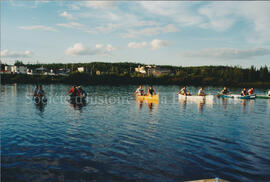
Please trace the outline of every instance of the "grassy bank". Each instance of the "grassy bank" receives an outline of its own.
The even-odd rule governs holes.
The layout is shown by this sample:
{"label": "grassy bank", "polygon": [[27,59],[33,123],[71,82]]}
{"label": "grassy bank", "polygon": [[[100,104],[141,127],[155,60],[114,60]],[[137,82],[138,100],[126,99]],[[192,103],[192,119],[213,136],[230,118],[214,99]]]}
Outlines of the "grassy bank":
{"label": "grassy bank", "polygon": [[231,79],[231,80],[214,77],[191,77],[172,76],[166,75],[158,77],[149,76],[133,75],[123,74],[125,75],[116,75],[112,74],[108,75],[91,75],[87,73],[73,73],[68,76],[57,76],[41,75],[37,75],[11,74],[1,74],[1,83],[4,84],[18,83],[37,84],[63,83],[65,84],[88,85],[117,85],[136,84],[134,85],[142,84],[165,85],[183,85],[206,86],[225,86],[223,85],[234,87],[245,87],[266,88],[270,88],[270,82],[264,81],[258,81],[246,82],[244,81],[240,82],[235,79]]}

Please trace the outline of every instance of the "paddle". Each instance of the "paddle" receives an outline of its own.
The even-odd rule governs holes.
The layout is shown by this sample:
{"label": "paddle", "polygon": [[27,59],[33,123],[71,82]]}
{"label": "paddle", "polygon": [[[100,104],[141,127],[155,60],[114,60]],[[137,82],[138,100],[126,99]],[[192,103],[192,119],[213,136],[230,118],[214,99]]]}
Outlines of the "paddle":
{"label": "paddle", "polygon": [[221,97],[219,96],[224,95],[218,92],[219,93],[215,96],[217,97]]}

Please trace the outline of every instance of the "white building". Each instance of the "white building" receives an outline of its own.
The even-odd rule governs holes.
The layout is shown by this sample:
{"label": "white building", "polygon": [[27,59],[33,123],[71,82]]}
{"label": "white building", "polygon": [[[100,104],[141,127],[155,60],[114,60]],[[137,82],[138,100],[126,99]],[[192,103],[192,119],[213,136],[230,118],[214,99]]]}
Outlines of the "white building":
{"label": "white building", "polygon": [[9,66],[5,66],[5,72],[10,73],[11,71],[11,67],[13,66],[7,65]]}
{"label": "white building", "polygon": [[5,71],[9,73],[14,73],[27,74],[27,67],[25,66],[5,66]]}
{"label": "white building", "polygon": [[84,67],[78,67],[78,72],[84,72]]}
{"label": "white building", "polygon": [[141,68],[139,64],[138,68],[135,68],[135,71],[138,72],[143,73],[141,74],[146,74],[146,72],[145,67],[142,66]]}

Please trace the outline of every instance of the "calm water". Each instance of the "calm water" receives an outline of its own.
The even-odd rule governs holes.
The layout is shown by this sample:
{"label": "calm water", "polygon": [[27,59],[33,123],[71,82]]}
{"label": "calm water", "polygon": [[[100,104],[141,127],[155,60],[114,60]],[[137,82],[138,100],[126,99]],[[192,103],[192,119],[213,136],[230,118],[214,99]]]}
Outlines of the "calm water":
{"label": "calm water", "polygon": [[[1,89],[0,101],[1,139],[1,169],[2,181],[14,182],[19,181],[71,181],[161,181],[179,181],[218,177],[233,181],[270,181],[270,100],[259,99],[247,101],[243,100],[219,99],[204,103],[179,100],[175,94],[181,87],[173,86],[155,86],[160,96],[160,102],[152,104],[138,103],[132,95],[136,86],[90,86],[85,88],[90,94],[86,105],[72,105],[63,96],[70,87],[65,85],[44,85],[49,102],[45,105],[35,105],[30,96],[34,87],[30,85],[3,85]],[[215,94],[220,88],[208,87],[207,92]],[[265,90],[255,90],[262,94]],[[199,88],[190,88],[192,92]]]}

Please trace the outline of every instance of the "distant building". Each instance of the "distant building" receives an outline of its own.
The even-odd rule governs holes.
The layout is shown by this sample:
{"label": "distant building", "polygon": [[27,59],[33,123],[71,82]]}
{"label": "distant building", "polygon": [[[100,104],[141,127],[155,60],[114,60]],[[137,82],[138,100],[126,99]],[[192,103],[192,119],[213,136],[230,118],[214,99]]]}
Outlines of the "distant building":
{"label": "distant building", "polygon": [[13,66],[8,65],[4,67],[6,68],[3,70],[7,73],[11,73],[11,67]]}
{"label": "distant building", "polygon": [[170,74],[171,72],[171,70],[164,68],[159,68],[155,67],[153,68],[149,68],[148,73],[154,75],[155,76],[159,76],[163,74]]}
{"label": "distant building", "polygon": [[141,67],[140,64],[136,69],[135,67],[135,72],[139,72],[143,74],[146,74],[146,71],[144,66]]}
{"label": "distant building", "polygon": [[27,67],[25,66],[13,66],[7,65],[9,66],[5,66],[5,72],[10,73],[27,74]]}
{"label": "distant building", "polygon": [[35,75],[36,73],[32,70],[34,69],[27,69],[27,74],[30,75]]}
{"label": "distant building", "polygon": [[100,75],[101,73],[98,69],[96,72],[96,75]]}
{"label": "distant building", "polygon": [[56,72],[56,75],[67,76],[69,75],[70,71],[70,69],[61,68],[61,69],[56,70],[55,74]]}
{"label": "distant building", "polygon": [[85,71],[84,67],[79,67],[77,68],[78,72],[84,72]]}
{"label": "distant building", "polygon": [[51,69],[48,73],[47,71],[47,75],[52,75],[52,76],[56,75],[53,69]]}
{"label": "distant building", "polygon": [[40,67],[41,68],[36,68],[34,72],[40,75],[47,75],[48,74],[48,70],[46,68]]}

